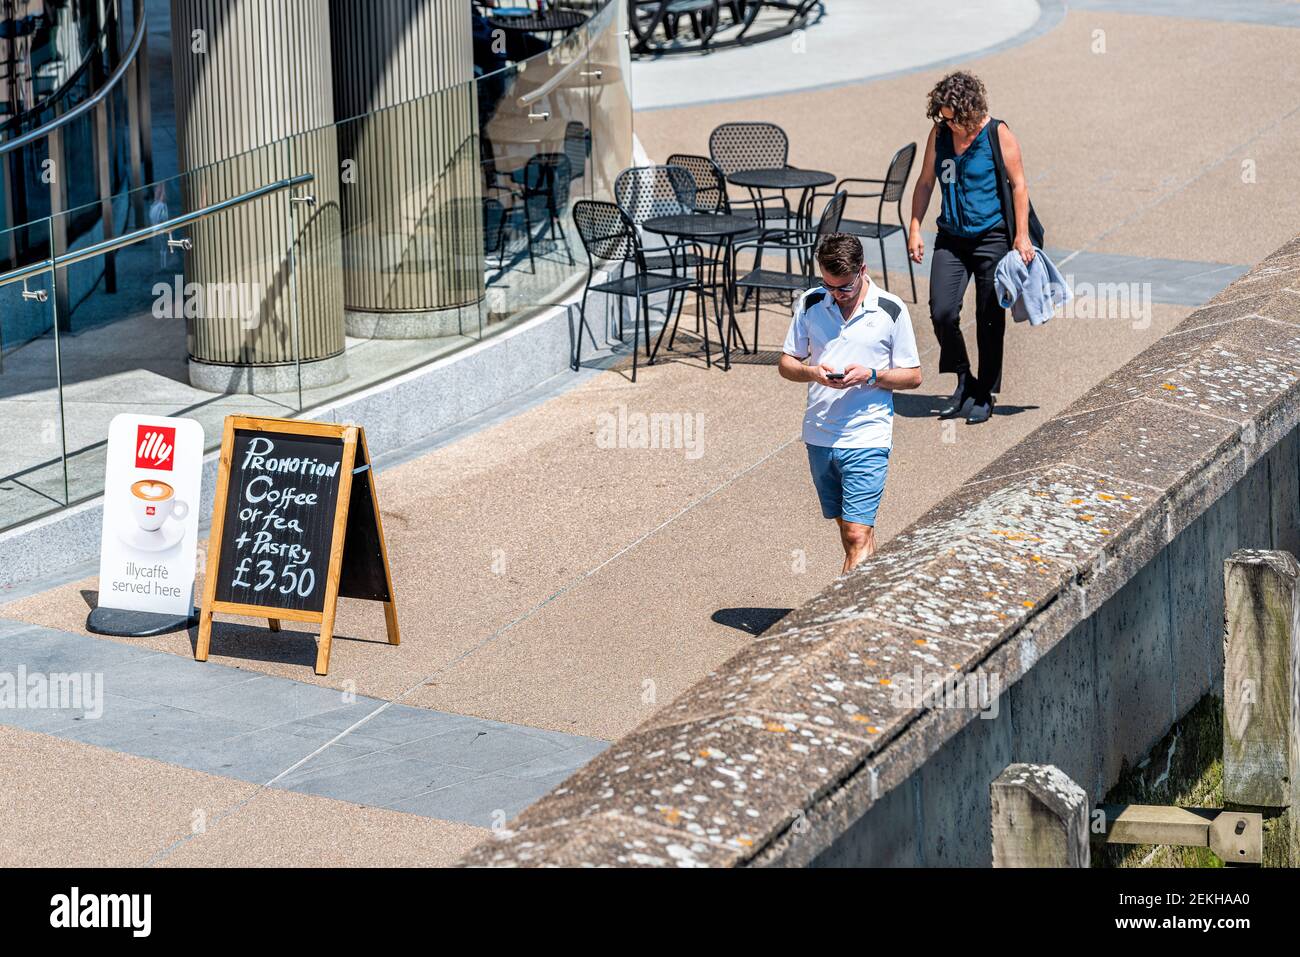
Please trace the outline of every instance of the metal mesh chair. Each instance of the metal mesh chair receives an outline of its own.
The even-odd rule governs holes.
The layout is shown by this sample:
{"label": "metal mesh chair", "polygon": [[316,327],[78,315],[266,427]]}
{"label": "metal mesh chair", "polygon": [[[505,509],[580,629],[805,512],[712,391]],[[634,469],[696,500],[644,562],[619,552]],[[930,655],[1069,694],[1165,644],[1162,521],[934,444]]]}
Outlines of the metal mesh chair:
{"label": "metal mesh chair", "polygon": [[[781,168],[788,166],[789,138],[782,128],[772,123],[744,121],[721,124],[711,133],[709,143],[710,156],[725,177],[742,170]],[[770,222],[783,218],[788,222],[792,217],[788,201],[783,196],[766,203],[756,198],[730,200],[733,214],[760,217],[759,208],[764,210],[763,220]],[[780,211],[775,216],[773,210]]]}
{"label": "metal mesh chair", "polygon": [[684,168],[691,176],[695,187],[695,211],[721,214],[731,213],[730,202],[727,194],[725,176],[715,162],[709,157],[687,154],[672,154],[667,161],[668,166]]}
{"label": "metal mesh chair", "polygon": [[791,293],[799,293],[811,287],[816,282],[813,273],[814,252],[821,240],[829,235],[840,231],[842,218],[848,198],[845,192],[841,191],[834,194],[823,209],[815,231],[810,238],[791,246],[806,253],[800,257],[804,263],[804,269],[799,272],[762,269],[763,247],[762,240],[740,245],[752,245],[756,251],[754,269],[736,283],[738,287],[754,291],[755,313],[754,348],[757,352],[761,297],[761,291],[770,289]]}
{"label": "metal mesh chair", "polygon": [[581,121],[573,120],[566,123],[563,152],[569,158],[571,169],[571,180],[575,181],[585,176],[587,158],[591,155],[591,133]]}
{"label": "metal mesh chair", "polygon": [[[715,162],[709,157],[690,154],[673,154],[668,159],[668,165],[686,169],[691,175],[696,187],[695,208],[697,212],[726,215],[734,214],[730,199],[727,193],[725,176]],[[722,266],[721,253],[717,245],[709,245],[703,256],[714,264]],[[744,242],[758,237],[759,233],[757,227],[751,230],[734,236],[733,242]],[[715,267],[712,271],[708,285],[723,286]],[[696,333],[700,331],[699,320],[697,316]]]}
{"label": "metal mesh chair", "polygon": [[[841,224],[840,231],[866,239],[878,240],[882,263],[882,282],[888,291],[889,285],[884,242],[886,237],[895,233],[904,233],[905,259],[907,263],[914,302],[918,301],[912,259],[906,252],[906,235],[901,203],[918,147],[914,141],[898,150],[891,160],[884,179],[860,178],[844,178],[836,185],[836,192],[845,191],[850,199],[878,199],[875,221],[846,219]],[[898,220],[898,225],[883,222],[883,211],[887,203],[895,204]],[[855,184],[876,185],[878,190],[870,192],[856,192],[844,188]]]}
{"label": "metal mesh chair", "polygon": [[[602,201],[582,200],[574,205],[573,218],[588,259],[588,271],[580,307],[580,324],[577,332],[573,368],[580,368],[583,330],[596,341],[585,316],[589,293],[593,291],[624,298],[631,297],[635,302],[632,382],[636,381],[641,325],[644,321],[647,356],[652,364],[654,360],[650,350],[649,295],[662,292],[674,293],[692,287],[692,281],[682,276],[656,274],[648,270],[636,225],[617,205]],[[598,263],[619,263],[623,273],[619,278],[593,285],[592,281]],[[633,275],[626,275],[626,265],[633,266]],[[708,342],[706,337],[706,359],[708,355]]]}
{"label": "metal mesh chair", "polygon": [[719,125],[711,134],[709,144],[711,157],[726,176],[741,170],[783,168],[788,165],[789,147],[788,136],[780,126],[766,122],[732,122]]}
{"label": "metal mesh chair", "polygon": [[679,167],[667,165],[632,167],[621,172],[615,182],[614,196],[617,204],[635,225],[659,216],[687,214],[695,211],[696,189],[694,181],[689,172]]}
{"label": "metal mesh chair", "polygon": [[[620,208],[636,226],[658,216],[686,215],[699,212],[699,194],[694,177],[684,167],[669,164],[625,169],[617,178],[615,184],[615,197]],[[652,271],[668,271],[675,275],[684,275],[687,270],[697,270],[694,285],[701,294],[704,287],[721,288],[718,272],[724,263],[712,246],[706,254],[702,244],[679,241],[647,251],[646,267]],[[669,295],[666,316],[674,316],[669,348],[673,345],[685,296],[678,300],[675,292]],[[696,315],[696,334],[701,331],[702,316]],[[706,281],[703,274],[707,268],[711,277]]]}
{"label": "metal mesh chair", "polygon": [[683,16],[689,19],[695,40],[703,47],[707,45],[717,31],[720,19],[719,12],[721,0],[633,0],[629,5],[629,26],[637,42],[637,49],[642,51],[653,49],[655,33],[662,28],[665,37],[670,43],[678,38],[679,22]]}
{"label": "metal mesh chair", "polygon": [[495,198],[485,197],[481,201],[481,210],[484,247],[484,256],[488,258],[495,256],[497,260],[497,270],[504,267],[503,261],[506,248],[506,236],[510,218],[506,207]]}
{"label": "metal mesh chair", "polygon": [[528,160],[523,174],[521,195],[531,268],[535,273],[533,221],[535,205],[541,207],[540,212],[545,215],[547,226],[554,236],[557,232],[563,241],[570,265],[574,264],[571,247],[563,227],[563,216],[568,207],[570,186],[572,177],[570,161],[564,153],[544,152],[533,155]]}
{"label": "metal mesh chair", "polygon": [[[688,172],[679,167],[667,165],[628,168],[616,178],[614,194],[618,206],[637,227],[655,217],[695,213],[697,194],[694,181]],[[680,268],[701,266],[704,256],[697,250],[694,254],[682,243],[664,247],[668,255],[651,255],[647,261],[647,268],[654,270],[670,269],[675,272]]]}

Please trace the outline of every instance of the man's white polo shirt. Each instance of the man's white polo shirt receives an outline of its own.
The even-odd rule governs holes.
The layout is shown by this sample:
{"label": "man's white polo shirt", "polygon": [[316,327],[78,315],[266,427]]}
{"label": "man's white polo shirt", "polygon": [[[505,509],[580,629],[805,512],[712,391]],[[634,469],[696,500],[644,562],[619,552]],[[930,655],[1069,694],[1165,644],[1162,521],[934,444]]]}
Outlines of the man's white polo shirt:
{"label": "man's white polo shirt", "polygon": [[[827,365],[839,372],[852,363],[881,371],[889,369],[919,367],[920,363],[910,317],[902,300],[881,289],[868,278],[869,288],[858,308],[847,321],[827,290],[818,286],[801,297],[783,347],[785,353],[814,365]],[[808,386],[808,402],[803,428],[803,440],[809,445],[858,448],[892,448],[893,391],[863,384],[837,390],[811,381]]]}

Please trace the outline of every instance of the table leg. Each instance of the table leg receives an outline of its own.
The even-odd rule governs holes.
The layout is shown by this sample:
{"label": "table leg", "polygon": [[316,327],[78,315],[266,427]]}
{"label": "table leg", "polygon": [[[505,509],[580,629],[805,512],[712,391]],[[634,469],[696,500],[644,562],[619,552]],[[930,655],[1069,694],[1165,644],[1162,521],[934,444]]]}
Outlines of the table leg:
{"label": "table leg", "polygon": [[[736,271],[734,267],[734,236],[728,235],[726,253],[724,264],[724,296],[728,313],[729,327],[725,335],[722,334],[722,318],[719,314],[719,331],[724,340],[724,370],[730,370],[730,348],[732,335],[738,336],[743,350],[749,352],[735,317],[734,304],[736,293]],[[755,294],[760,292],[756,289]]]}

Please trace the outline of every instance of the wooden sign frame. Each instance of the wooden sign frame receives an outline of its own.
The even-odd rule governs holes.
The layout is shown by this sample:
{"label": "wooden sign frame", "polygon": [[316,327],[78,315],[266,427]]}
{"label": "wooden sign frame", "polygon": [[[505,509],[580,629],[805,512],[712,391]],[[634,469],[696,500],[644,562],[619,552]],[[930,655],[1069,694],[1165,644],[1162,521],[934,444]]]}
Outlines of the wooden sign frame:
{"label": "wooden sign frame", "polygon": [[[363,427],[289,419],[243,416],[226,416],[222,441],[212,523],[207,549],[207,563],[195,653],[195,660],[204,661],[208,659],[214,613],[267,618],[271,632],[279,632],[281,619],[317,623],[321,626],[315,670],[317,676],[328,673],[344,554],[354,474],[372,468]],[[321,612],[217,601],[216,596],[235,435],[236,430],[341,439],[343,447],[336,507],[330,542],[330,551],[323,608]],[[387,636],[391,646],[400,644],[395,597],[374,478],[367,482],[388,598],[383,601]],[[358,449],[365,463],[356,467]]]}

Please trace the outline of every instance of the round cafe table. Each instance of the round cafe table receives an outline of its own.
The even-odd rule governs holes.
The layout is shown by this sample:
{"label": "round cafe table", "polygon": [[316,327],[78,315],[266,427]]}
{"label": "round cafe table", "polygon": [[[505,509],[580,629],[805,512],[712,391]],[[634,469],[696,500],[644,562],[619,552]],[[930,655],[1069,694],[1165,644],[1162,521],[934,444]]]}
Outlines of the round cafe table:
{"label": "round cafe table", "polygon": [[640,227],[647,232],[718,246],[722,249],[723,291],[730,333],[724,331],[721,309],[716,319],[724,357],[723,370],[730,370],[730,334],[738,336],[742,349],[748,350],[734,315],[735,278],[733,264],[735,238],[745,233],[754,231],[756,225],[753,219],[731,215],[704,213],[687,213],[649,218]]}
{"label": "round cafe table", "polygon": [[587,21],[587,15],[575,10],[560,8],[552,8],[542,12],[532,12],[520,15],[489,15],[487,19],[490,27],[507,31],[547,34],[549,43],[555,33],[565,33],[575,30]]}
{"label": "round cafe table", "polygon": [[728,182],[747,188],[756,203],[764,231],[768,230],[765,209],[762,204],[763,191],[785,192],[799,190],[801,194],[796,210],[795,229],[811,228],[812,202],[812,191],[821,186],[831,185],[836,182],[835,174],[825,171],[787,167],[736,171],[727,177]]}

